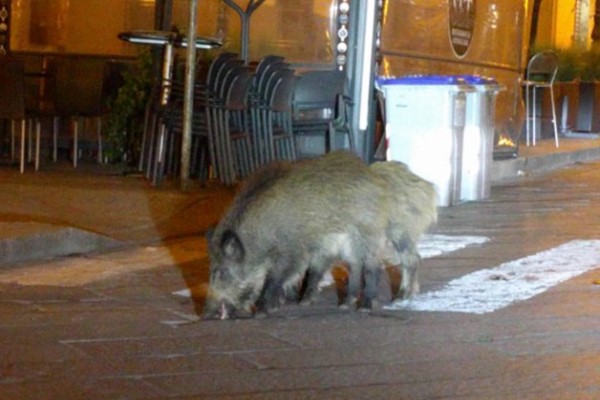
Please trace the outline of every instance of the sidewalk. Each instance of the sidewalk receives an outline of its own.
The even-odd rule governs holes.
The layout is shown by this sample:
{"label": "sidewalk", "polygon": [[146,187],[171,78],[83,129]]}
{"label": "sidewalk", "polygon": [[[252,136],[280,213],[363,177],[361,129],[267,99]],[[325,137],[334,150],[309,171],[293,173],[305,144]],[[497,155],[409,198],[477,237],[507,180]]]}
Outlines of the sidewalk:
{"label": "sidewalk", "polygon": [[134,246],[162,242],[180,237],[202,234],[210,225],[214,224],[234,194],[234,189],[211,183],[203,189],[195,182],[189,192],[181,192],[175,182],[167,182],[160,188],[152,187],[144,177],[138,174],[124,175],[113,167],[90,164],[83,164],[75,170],[68,164],[49,164],[37,173],[29,169],[22,175],[15,169],[7,167],[0,168],[0,260],[0,266],[64,255],[108,250],[126,246]]}
{"label": "sidewalk", "polygon": [[[110,250],[97,248],[47,260],[31,260],[0,269],[0,399],[248,399],[479,399],[492,400],[577,399],[590,400],[600,398],[600,315],[599,268],[592,269],[533,297],[487,313],[401,310],[367,313],[338,310],[334,287],[324,288],[320,302],[307,308],[291,304],[267,318],[225,321],[198,320],[208,276],[206,245],[200,233],[216,220],[233,196],[233,190],[214,185],[182,193],[175,187],[152,188],[141,177],[60,168],[22,175],[4,167],[0,172],[0,221],[26,237],[41,232],[40,226],[84,231],[111,241]],[[436,234],[454,237],[485,237],[489,241],[425,259],[420,269],[421,293],[432,293],[458,278],[510,262],[577,240],[600,244],[600,160],[537,176],[534,169],[493,188],[491,199],[442,209]],[[569,267],[568,260],[557,260],[547,270],[548,275]],[[510,276],[492,275],[488,280],[511,286]],[[535,285],[536,275],[523,277]]]}
{"label": "sidewalk", "polygon": [[[0,167],[0,266],[64,255],[102,251],[128,246],[162,242],[175,238],[201,234],[216,222],[233,197],[236,189],[213,183],[204,188],[194,185],[188,193],[181,192],[175,182],[166,182],[161,188],[154,188],[139,174],[124,175],[114,167],[83,164],[75,170],[68,164],[47,164],[36,174],[30,167],[23,176],[14,168]],[[558,150],[551,140],[540,141],[536,147],[522,147],[518,159],[494,161],[492,171],[492,183],[499,184],[519,180],[525,176],[538,174],[579,162],[600,159],[600,140],[562,139]]]}

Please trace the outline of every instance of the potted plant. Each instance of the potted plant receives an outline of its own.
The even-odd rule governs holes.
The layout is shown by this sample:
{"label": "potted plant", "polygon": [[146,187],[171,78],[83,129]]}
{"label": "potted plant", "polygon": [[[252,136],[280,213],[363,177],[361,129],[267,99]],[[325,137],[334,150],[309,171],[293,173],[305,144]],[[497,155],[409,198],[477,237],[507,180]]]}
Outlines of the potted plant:
{"label": "potted plant", "polygon": [[[579,55],[578,74],[576,79],[578,88],[576,107],[569,107],[570,112],[569,121],[575,132],[580,133],[600,132],[600,52],[593,50],[582,50]],[[559,72],[561,66],[559,64]]]}
{"label": "potted plant", "polygon": [[580,84],[583,67],[583,53],[580,49],[572,48],[562,49],[556,48],[552,50],[557,54],[559,62],[555,84],[555,98],[560,130],[564,134],[577,125],[577,111],[579,104],[579,96]]}
{"label": "potted plant", "polygon": [[[558,68],[554,87],[555,99],[559,129],[563,134],[579,135],[588,132],[596,132],[600,130],[600,83],[600,52],[578,48],[537,48],[532,50],[532,54],[545,50],[550,50],[556,53],[558,57]],[[541,101],[542,113],[545,121],[551,121],[551,101],[550,96],[546,90]],[[547,125],[542,130],[546,132],[551,131],[552,127]]]}
{"label": "potted plant", "polygon": [[119,89],[117,95],[108,105],[109,113],[105,125],[104,133],[105,147],[104,151],[105,159],[109,162],[131,165],[135,164],[139,158],[144,125],[145,111],[151,95],[153,77],[152,72],[153,54],[148,50],[140,52],[136,63],[123,73],[123,84]]}

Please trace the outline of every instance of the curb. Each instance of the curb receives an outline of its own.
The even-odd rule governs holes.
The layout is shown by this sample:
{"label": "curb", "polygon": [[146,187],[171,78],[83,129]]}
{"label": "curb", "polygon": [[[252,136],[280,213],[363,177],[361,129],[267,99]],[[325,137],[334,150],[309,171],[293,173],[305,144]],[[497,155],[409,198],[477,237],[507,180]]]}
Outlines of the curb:
{"label": "curb", "polygon": [[[65,227],[45,224],[17,222],[19,223],[0,223],[4,238],[0,238],[0,269],[16,264],[78,254],[115,249],[124,246],[121,242],[105,236],[71,227]],[[13,236],[5,236],[8,234]]]}
{"label": "curb", "polygon": [[520,177],[535,174],[539,174],[548,172],[580,162],[585,162],[594,161],[600,159],[600,147],[595,147],[586,149],[535,156],[523,157],[519,157],[515,159],[500,160],[492,162],[491,181],[492,185],[514,180]]}

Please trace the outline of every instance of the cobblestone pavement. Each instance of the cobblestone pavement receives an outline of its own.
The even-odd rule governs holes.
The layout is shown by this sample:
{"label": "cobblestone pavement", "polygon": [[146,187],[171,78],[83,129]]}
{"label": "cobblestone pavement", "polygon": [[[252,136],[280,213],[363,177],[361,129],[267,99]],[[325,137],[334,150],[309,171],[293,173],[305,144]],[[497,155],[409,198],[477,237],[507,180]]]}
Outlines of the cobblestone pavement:
{"label": "cobblestone pavement", "polygon": [[[560,284],[539,295],[488,314],[404,311],[354,312],[337,309],[335,289],[325,288],[320,303],[309,307],[289,305],[270,317],[228,321],[204,321],[198,319],[208,273],[205,241],[197,231],[163,242],[148,242],[107,252],[77,255],[0,270],[0,399],[443,399],[600,399],[600,284],[600,266]],[[600,239],[600,163],[589,163],[493,188],[491,199],[442,209],[437,234],[474,235],[490,237],[489,242],[424,260],[421,270],[421,292],[430,292],[458,277],[549,249],[574,239]],[[191,201],[188,218],[201,218],[193,213],[203,210],[214,218],[230,199],[230,191],[217,195],[193,194],[180,201]],[[126,231],[106,205],[106,223],[117,235]],[[154,192],[155,199],[142,204],[160,204],[160,195],[175,195],[165,189]],[[126,189],[106,186],[106,199]],[[173,294],[187,288],[193,293],[191,298]]]}

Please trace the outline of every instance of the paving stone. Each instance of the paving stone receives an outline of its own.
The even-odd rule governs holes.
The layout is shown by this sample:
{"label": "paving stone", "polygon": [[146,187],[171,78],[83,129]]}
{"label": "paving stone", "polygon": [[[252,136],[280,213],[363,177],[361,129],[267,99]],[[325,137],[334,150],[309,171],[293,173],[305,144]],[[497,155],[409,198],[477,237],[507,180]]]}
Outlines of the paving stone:
{"label": "paving stone", "polygon": [[[21,210],[8,200],[18,191],[29,210],[41,210],[36,221],[76,220],[83,229],[97,224],[98,230],[126,242],[144,244],[102,254],[88,254],[26,265],[0,271],[0,399],[282,399],[595,399],[600,397],[600,320],[598,316],[600,267],[554,287],[540,295],[485,315],[441,312],[387,311],[363,313],[338,309],[336,288],[324,288],[321,299],[309,308],[289,304],[269,316],[245,320],[223,321],[201,321],[202,299],[208,277],[208,260],[202,231],[216,220],[233,195],[232,190],[215,187],[185,195],[169,188],[157,190],[146,186],[143,180],[126,183],[114,177],[99,178],[95,188],[76,175],[48,180],[47,202],[52,202],[64,195],[77,196],[78,201],[67,201],[52,214],[38,195],[44,173],[8,183],[0,195],[7,203],[0,216]],[[543,251],[573,239],[600,239],[600,163],[591,163],[493,188],[492,198],[440,210],[440,222],[435,233],[489,236],[487,243],[423,261],[421,272],[422,290],[431,290],[465,274]],[[175,290],[194,289],[194,299],[174,295]],[[84,212],[89,205],[98,205],[94,212]],[[131,209],[127,216],[118,212]]]}

